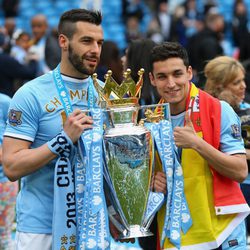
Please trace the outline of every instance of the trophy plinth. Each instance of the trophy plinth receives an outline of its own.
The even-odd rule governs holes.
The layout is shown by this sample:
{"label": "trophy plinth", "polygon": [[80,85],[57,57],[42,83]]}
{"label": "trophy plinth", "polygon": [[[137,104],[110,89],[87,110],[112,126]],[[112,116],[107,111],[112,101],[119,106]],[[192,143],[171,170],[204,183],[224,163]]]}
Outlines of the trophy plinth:
{"label": "trophy plinth", "polygon": [[135,226],[131,226],[130,225],[129,230],[123,230],[125,231],[121,233],[118,239],[120,240],[123,239],[128,239],[133,238],[144,237],[153,236],[153,232],[152,234],[149,230],[146,230],[142,227],[138,225],[133,225]]}

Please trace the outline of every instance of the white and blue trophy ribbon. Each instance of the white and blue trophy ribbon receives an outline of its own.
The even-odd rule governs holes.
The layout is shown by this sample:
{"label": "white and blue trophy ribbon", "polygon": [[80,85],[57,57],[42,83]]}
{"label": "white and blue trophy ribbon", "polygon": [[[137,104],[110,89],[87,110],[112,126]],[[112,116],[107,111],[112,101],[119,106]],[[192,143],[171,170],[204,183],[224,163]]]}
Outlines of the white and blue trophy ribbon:
{"label": "white and blue trophy ribbon", "polygon": [[[90,110],[94,122],[93,129],[83,133],[79,141],[80,152],[84,152],[85,154],[80,154],[80,158],[82,158],[83,166],[86,178],[85,180],[83,200],[80,194],[78,198],[78,192],[76,192],[76,198],[77,204],[81,202],[83,205],[82,209],[83,213],[81,219],[81,228],[80,228],[78,241],[80,249],[88,250],[93,249],[99,250],[105,249],[109,249],[110,245],[109,229],[108,224],[108,218],[106,208],[106,203],[103,188],[103,172],[102,149],[103,120],[102,110],[95,108]],[[76,175],[76,185],[78,185],[77,179],[81,179]]]}
{"label": "white and blue trophy ribbon", "polygon": [[181,245],[181,232],[186,233],[192,224],[192,220],[190,214],[184,192],[184,182],[182,168],[179,162],[178,157],[177,151],[176,147],[174,143],[171,122],[167,120],[162,120],[158,123],[154,123],[149,126],[145,124],[150,130],[153,135],[159,156],[161,160],[164,172],[165,172],[167,180],[166,211],[164,225],[161,237],[161,246],[163,247],[166,236],[170,241],[175,247],[179,249]]}
{"label": "white and blue trophy ribbon", "polygon": [[[89,250],[108,250],[110,243],[109,231],[106,205],[104,196],[103,183],[102,142],[103,125],[102,116],[102,111],[98,108],[94,108],[94,89],[93,82],[90,81],[88,89],[88,109],[93,117],[94,124],[92,130],[84,131],[78,142],[78,146],[76,154],[70,158],[64,158],[60,157],[57,162],[55,170],[54,195],[53,235],[53,250],[62,249],[70,249]],[[54,80],[56,86],[62,103],[67,116],[73,112],[69,94],[61,77],[59,64],[53,72]],[[68,180],[68,187],[63,189],[57,180],[63,177]]]}
{"label": "white and blue trophy ribbon", "polygon": [[[159,211],[163,204],[165,200],[165,198],[164,194],[159,192],[155,192],[150,190],[148,198],[147,206],[146,211],[144,218],[144,224],[147,229],[150,225],[156,213]],[[152,171],[154,171],[154,166],[153,168],[155,161],[154,163],[155,155],[155,148],[153,143],[151,160],[152,162]],[[151,132],[152,141],[154,142],[154,137],[152,133]]]}
{"label": "white and blue trophy ribbon", "polygon": [[[156,192],[152,191],[150,191],[149,194],[146,211],[144,221],[144,225],[150,225],[151,222],[156,213],[159,211],[163,204],[165,200],[165,197],[163,193]],[[144,123],[145,127],[150,131],[154,142],[160,138],[157,138],[157,134],[152,131],[155,131],[156,129],[156,123]],[[155,147],[153,146],[152,158],[154,159],[155,150],[154,149]],[[151,163],[154,165],[154,162]]]}

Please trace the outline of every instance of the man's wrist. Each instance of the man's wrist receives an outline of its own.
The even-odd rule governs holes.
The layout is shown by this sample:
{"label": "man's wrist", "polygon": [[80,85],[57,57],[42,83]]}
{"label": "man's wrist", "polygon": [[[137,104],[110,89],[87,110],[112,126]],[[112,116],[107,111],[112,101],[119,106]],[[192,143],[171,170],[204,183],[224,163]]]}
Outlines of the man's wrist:
{"label": "man's wrist", "polygon": [[52,153],[53,153],[61,157],[69,158],[74,146],[73,147],[73,143],[69,136],[63,131],[62,131],[58,134],[57,134],[54,138],[47,142],[48,147]]}

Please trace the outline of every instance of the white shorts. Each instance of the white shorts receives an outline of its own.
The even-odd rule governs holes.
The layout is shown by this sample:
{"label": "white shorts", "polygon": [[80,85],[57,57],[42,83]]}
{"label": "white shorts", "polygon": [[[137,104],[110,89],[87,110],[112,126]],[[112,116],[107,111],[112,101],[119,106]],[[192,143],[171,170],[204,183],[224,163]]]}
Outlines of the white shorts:
{"label": "white shorts", "polygon": [[15,245],[15,250],[51,250],[52,248],[52,235],[50,234],[36,234],[30,233],[16,232]]}

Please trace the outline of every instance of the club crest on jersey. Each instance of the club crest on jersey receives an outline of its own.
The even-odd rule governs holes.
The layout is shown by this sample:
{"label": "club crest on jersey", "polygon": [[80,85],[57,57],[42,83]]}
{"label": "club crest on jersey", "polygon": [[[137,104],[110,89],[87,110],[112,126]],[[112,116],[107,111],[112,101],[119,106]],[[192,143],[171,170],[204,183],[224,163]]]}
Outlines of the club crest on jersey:
{"label": "club crest on jersey", "polygon": [[21,111],[17,111],[13,109],[10,109],[9,113],[8,118],[10,125],[14,126],[21,125],[22,121],[21,120],[22,113]]}
{"label": "club crest on jersey", "polygon": [[232,125],[231,126],[231,133],[233,137],[237,139],[241,139],[241,133],[240,126],[238,124],[234,124]]}

